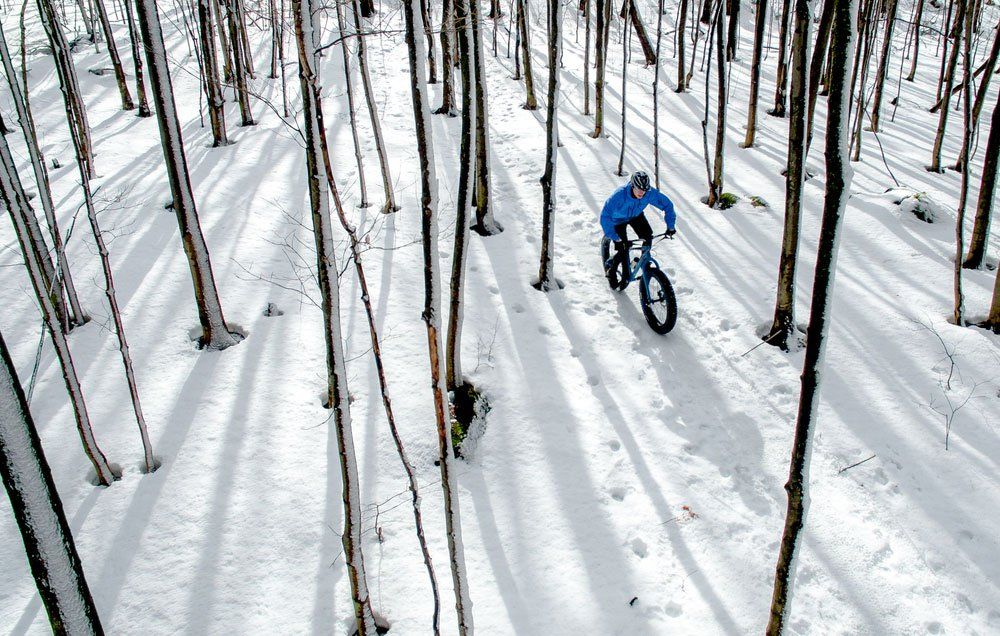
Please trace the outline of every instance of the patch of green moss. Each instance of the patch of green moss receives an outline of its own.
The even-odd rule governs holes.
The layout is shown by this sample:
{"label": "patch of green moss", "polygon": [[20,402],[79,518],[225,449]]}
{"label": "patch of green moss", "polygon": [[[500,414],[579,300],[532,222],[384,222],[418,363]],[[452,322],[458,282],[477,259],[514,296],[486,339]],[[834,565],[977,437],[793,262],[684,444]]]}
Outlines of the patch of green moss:
{"label": "patch of green moss", "polygon": [[725,210],[733,207],[740,200],[738,196],[729,192],[724,192],[719,198],[717,205],[718,209]]}

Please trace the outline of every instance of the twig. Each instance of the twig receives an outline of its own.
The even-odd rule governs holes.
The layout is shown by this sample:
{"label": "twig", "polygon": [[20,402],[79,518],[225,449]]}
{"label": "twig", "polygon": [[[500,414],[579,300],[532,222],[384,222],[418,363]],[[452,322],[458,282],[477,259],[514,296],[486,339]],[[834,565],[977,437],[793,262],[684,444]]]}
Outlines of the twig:
{"label": "twig", "polygon": [[876,454],[875,454],[863,460],[839,470],[838,473],[839,474],[843,473],[850,469],[865,463],[876,457]]}

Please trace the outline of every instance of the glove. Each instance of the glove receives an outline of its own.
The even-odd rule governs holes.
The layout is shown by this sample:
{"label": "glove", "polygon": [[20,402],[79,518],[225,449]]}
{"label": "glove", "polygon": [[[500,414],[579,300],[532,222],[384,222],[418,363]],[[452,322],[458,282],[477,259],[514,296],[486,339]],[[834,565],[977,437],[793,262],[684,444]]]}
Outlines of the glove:
{"label": "glove", "polygon": [[676,229],[667,229],[665,233],[665,237],[671,238],[675,236],[677,232]]}

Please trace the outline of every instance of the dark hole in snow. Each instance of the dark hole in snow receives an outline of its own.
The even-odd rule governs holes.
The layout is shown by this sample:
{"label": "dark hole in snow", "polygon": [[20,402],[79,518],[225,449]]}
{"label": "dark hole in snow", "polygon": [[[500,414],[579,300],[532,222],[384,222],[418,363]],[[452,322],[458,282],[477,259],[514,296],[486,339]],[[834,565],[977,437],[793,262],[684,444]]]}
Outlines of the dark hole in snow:
{"label": "dark hole in snow", "polygon": [[285,313],[277,307],[276,303],[268,302],[262,314],[266,317],[282,316]]}
{"label": "dark hole in snow", "polygon": [[[92,467],[88,470],[86,478],[89,483],[96,487],[101,487],[102,485],[99,480],[95,469]],[[112,462],[109,466],[113,477],[113,481],[117,481],[121,479],[123,472],[121,466]]]}
{"label": "dark hole in snow", "polygon": [[97,67],[95,68],[88,69],[88,72],[94,75],[99,76],[103,76],[111,73],[113,69],[109,67]]}
{"label": "dark hole in snow", "polygon": [[466,382],[449,393],[451,420],[451,433],[453,449],[457,457],[466,457],[471,453],[475,445],[485,428],[485,417],[490,408],[487,396],[470,383]]}
{"label": "dark hole in snow", "polygon": [[139,466],[140,473],[147,474],[151,474],[157,470],[162,466],[162,459],[158,456],[154,455],[152,461],[152,466],[148,470],[144,460]]}
{"label": "dark hole in snow", "polygon": [[174,204],[173,200],[169,200],[164,203],[163,207],[167,210],[171,210],[174,208]]}

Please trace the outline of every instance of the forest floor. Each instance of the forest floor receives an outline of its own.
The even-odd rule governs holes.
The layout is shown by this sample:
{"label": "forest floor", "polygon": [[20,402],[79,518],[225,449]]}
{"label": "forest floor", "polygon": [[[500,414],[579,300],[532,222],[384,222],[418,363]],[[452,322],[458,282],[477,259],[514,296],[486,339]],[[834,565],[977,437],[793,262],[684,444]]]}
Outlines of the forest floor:
{"label": "forest floor", "polygon": [[[625,178],[614,175],[620,147],[621,69],[620,20],[612,29],[605,138],[591,139],[592,118],[583,115],[583,27],[567,9],[556,211],[556,274],[565,288],[545,295],[531,288],[539,260],[545,95],[544,6],[535,6],[535,78],[542,109],[526,112],[503,27],[488,65],[494,201],[502,235],[471,238],[463,346],[465,374],[488,396],[491,408],[459,468],[461,519],[476,627],[481,634],[744,634],[762,631],[769,608],[803,354],[757,345],[773,311],[783,218],[787,121],[763,114],[773,101],[776,51],[764,61],[757,146],[743,150],[753,13],[747,10],[730,92],[725,188],[745,199],[729,211],[709,210],[702,144],[705,73],[696,73],[690,93],[675,94],[671,38],[665,37],[660,93],[661,188],[678,208],[678,240],[660,243],[655,252],[675,285],[681,313],[675,331],[659,337],[645,325],[634,286],[620,294],[609,291],[600,268],[598,215],[604,200]],[[31,406],[104,626],[109,633],[348,633],[352,613],[340,542],[342,511],[336,439],[319,398],[325,382],[322,322],[314,284],[303,146],[292,120],[281,119],[281,82],[266,78],[269,46],[256,31],[255,127],[239,128],[236,104],[226,103],[232,146],[210,149],[211,133],[201,120],[197,66],[171,12],[164,19],[192,180],[226,316],[249,333],[245,342],[222,352],[196,351],[189,334],[198,324],[189,276],[169,198],[156,121],[120,111],[113,75],[91,75],[107,58],[82,42],[75,58],[96,142],[99,201],[142,398],[160,470],[143,475],[139,440],[104,299],[99,261],[78,209],[82,202],[58,85],[38,27],[29,19],[28,42],[32,103],[46,156],[63,165],[50,173],[76,281],[93,321],[70,337],[98,441],[125,475],[109,489],[92,486],[52,348],[43,346]],[[1000,629],[1000,338],[979,329],[951,325],[954,224],[961,177],[926,173],[938,116],[928,114],[940,60],[927,33],[916,83],[902,82],[898,111],[887,103],[879,143],[866,131],[843,229],[810,479],[811,501],[796,579],[789,634],[996,634]],[[424,326],[418,168],[400,13],[383,2],[379,27],[392,32],[370,38],[374,82],[400,211],[384,216],[378,166],[365,110],[359,110],[371,207],[361,210],[339,50],[324,56],[324,105],[338,183],[352,216],[368,233],[365,263],[382,336],[396,417],[422,487],[425,521],[443,598],[442,633],[455,634]],[[364,512],[364,550],[374,608],[398,634],[430,634],[431,594],[415,536],[403,473],[386,425],[353,267],[345,269],[340,288]],[[0,226],[0,325],[25,384],[31,375],[41,328],[10,224]],[[47,624],[11,514],[0,514],[0,623],[13,634],[45,633]],[[824,189],[822,101],[805,190],[797,290],[799,323],[806,323]],[[652,171],[652,68],[642,67],[638,45],[628,72],[626,170]],[[460,120],[435,115],[433,132],[440,191],[440,260],[446,282],[452,253]],[[964,272],[968,317],[985,318],[996,272]],[[928,193],[942,214],[928,225],[895,205],[900,190]],[[993,98],[986,105],[971,180],[975,202]],[[943,161],[957,156],[961,115],[953,113]],[[972,395],[954,417],[947,451],[942,411]],[[297,65],[288,63],[288,92],[299,120]],[[896,92],[902,33],[889,81]],[[14,14],[6,14],[8,42],[17,42]],[[642,2],[647,27],[655,34],[655,11]],[[994,230],[989,252],[994,266],[1000,245]],[[21,140],[9,138],[26,167]],[[268,302],[285,313],[265,317]]]}

